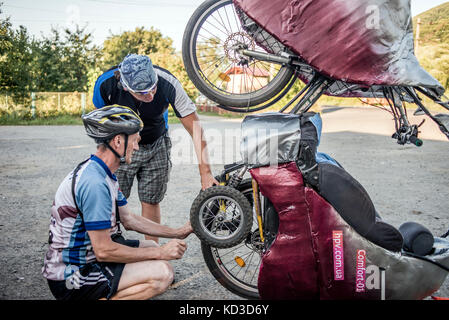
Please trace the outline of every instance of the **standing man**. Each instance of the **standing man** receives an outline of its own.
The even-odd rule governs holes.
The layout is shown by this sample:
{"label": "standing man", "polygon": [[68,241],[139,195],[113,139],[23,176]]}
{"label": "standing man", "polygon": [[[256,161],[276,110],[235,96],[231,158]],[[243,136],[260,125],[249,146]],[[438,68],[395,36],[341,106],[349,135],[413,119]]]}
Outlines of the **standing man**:
{"label": "standing man", "polygon": [[[130,212],[126,199],[119,189],[118,183],[114,173],[122,163],[130,164],[133,152],[139,149],[139,131],[144,127],[141,119],[129,108],[118,106],[109,106],[91,112],[82,118],[88,135],[94,139],[98,145],[96,153],[78,165],[71,173],[67,175],[57,190],[51,210],[51,219],[49,237],[49,247],[44,260],[43,274],[54,297],[59,300],[112,299],[148,299],[164,292],[173,281],[173,270],[168,260],[181,259],[187,247],[183,239],[191,233],[190,221],[179,228],[173,228],[157,224],[139,215],[135,215]],[[133,230],[140,233],[174,239],[161,246],[150,240],[126,240],[121,236],[120,221],[127,230]]]}
{"label": "standing man", "polygon": [[[139,150],[134,153],[132,164],[123,164],[116,173],[120,187],[125,197],[129,197],[135,176],[138,182],[138,193],[142,208],[142,215],[157,223],[161,221],[160,204],[166,192],[171,168],[170,154],[171,148],[171,141],[168,135],[168,108],[170,104],[176,115],[192,138],[199,165],[202,190],[206,189],[218,183],[212,175],[208,157],[207,146],[194,103],[190,99],[177,79],[168,71],[157,66],[153,66],[149,56],[129,54],[119,65],[108,70],[97,79],[94,89],[93,102],[96,108],[100,108],[106,105],[117,104],[129,107],[137,113],[143,121],[144,125],[141,135]],[[158,242],[158,238],[145,236],[146,238]]]}

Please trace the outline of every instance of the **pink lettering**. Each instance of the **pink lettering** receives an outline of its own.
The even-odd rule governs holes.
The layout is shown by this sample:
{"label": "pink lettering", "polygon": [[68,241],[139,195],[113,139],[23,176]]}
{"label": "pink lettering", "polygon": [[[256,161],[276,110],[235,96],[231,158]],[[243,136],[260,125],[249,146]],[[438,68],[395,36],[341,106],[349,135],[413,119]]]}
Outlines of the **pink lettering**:
{"label": "pink lettering", "polygon": [[366,276],[366,251],[364,250],[359,250],[357,251],[356,264],[356,292],[364,292],[365,290],[365,286],[366,280],[365,282]]}
{"label": "pink lettering", "polygon": [[332,233],[333,245],[333,252],[334,272],[334,280],[344,280],[344,261],[343,238],[343,232],[338,230],[339,231],[333,231]]}

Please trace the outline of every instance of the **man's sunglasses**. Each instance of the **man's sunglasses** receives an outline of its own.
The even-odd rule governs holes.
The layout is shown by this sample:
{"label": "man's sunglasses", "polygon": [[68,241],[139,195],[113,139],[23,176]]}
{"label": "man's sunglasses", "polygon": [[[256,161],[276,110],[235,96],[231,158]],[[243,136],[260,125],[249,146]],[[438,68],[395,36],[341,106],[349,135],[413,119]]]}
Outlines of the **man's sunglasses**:
{"label": "man's sunglasses", "polygon": [[136,91],[131,89],[126,81],[123,80],[125,79],[121,79],[121,83],[123,84],[126,89],[136,94],[141,95],[146,95],[150,93],[153,95],[156,93],[157,87],[157,80],[154,84],[150,89],[142,91]]}
{"label": "man's sunglasses", "polygon": [[155,85],[153,89],[146,91],[140,91],[138,92],[130,90],[134,93],[140,95],[146,95],[150,93],[153,95],[155,94],[157,89],[157,85]]}

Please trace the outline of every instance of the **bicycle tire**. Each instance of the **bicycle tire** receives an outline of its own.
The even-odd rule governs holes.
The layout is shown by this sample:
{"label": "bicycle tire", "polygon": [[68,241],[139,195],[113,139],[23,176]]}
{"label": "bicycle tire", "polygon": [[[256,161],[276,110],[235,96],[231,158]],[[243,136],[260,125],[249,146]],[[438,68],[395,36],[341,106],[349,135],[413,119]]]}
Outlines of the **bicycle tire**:
{"label": "bicycle tire", "polygon": [[187,25],[183,36],[182,47],[182,54],[185,68],[189,77],[198,90],[208,98],[220,105],[236,108],[244,108],[259,105],[269,100],[279,94],[287,85],[294,75],[294,69],[284,65],[279,70],[276,76],[265,86],[252,92],[236,94],[222,91],[212,87],[212,83],[207,78],[201,70],[198,60],[196,47],[198,35],[204,22],[210,16],[216,11],[228,5],[232,5],[232,0],[207,0],[198,7],[191,17]]}
{"label": "bicycle tire", "polygon": [[[233,188],[225,186],[213,186],[201,192],[193,202],[190,213],[190,221],[193,229],[198,238],[203,242],[214,247],[221,248],[229,248],[234,246],[243,241],[247,236],[251,230],[253,220],[252,213],[252,207],[245,196],[237,190]],[[217,201],[213,199],[217,198],[226,199],[225,202],[234,202],[239,215],[238,225],[236,226],[231,222],[216,222],[219,217],[217,216],[211,218],[209,225],[214,225],[215,222],[223,225],[228,224],[237,229],[232,230],[231,234],[225,237],[216,236],[212,231],[207,230],[207,226],[204,225],[203,216],[203,208],[204,208],[210,211],[212,210],[206,206],[211,202]],[[227,208],[225,211],[225,215],[227,215]]]}
{"label": "bicycle tire", "polygon": [[[243,298],[250,299],[260,299],[257,286],[241,281],[228,272],[227,271],[222,264],[222,260],[218,253],[217,249],[205,243],[201,243],[201,247],[203,258],[209,270],[215,279],[225,288],[231,292]],[[244,179],[237,188],[248,200],[252,206],[253,201],[252,188],[252,183],[251,179]]]}

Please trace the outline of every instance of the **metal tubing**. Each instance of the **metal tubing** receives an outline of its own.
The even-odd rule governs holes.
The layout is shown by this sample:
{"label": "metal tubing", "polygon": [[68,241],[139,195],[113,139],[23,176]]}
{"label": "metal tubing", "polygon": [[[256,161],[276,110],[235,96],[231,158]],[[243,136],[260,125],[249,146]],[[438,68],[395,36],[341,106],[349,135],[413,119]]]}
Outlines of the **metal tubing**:
{"label": "metal tubing", "polygon": [[241,50],[240,53],[246,56],[258,59],[259,60],[269,62],[274,62],[282,64],[290,64],[291,60],[290,58],[282,57],[277,55],[266,53],[249,50]]}
{"label": "metal tubing", "polygon": [[303,95],[304,92],[310,88],[311,82],[310,82],[292,99],[291,99],[289,103],[288,103],[278,112],[282,113],[294,103],[299,97]]}
{"label": "metal tubing", "polygon": [[302,113],[307,112],[328,88],[332,81],[328,79],[321,75],[317,73],[311,81],[311,85],[309,89],[303,97],[293,109],[290,113],[293,114],[298,114],[300,110]]}

